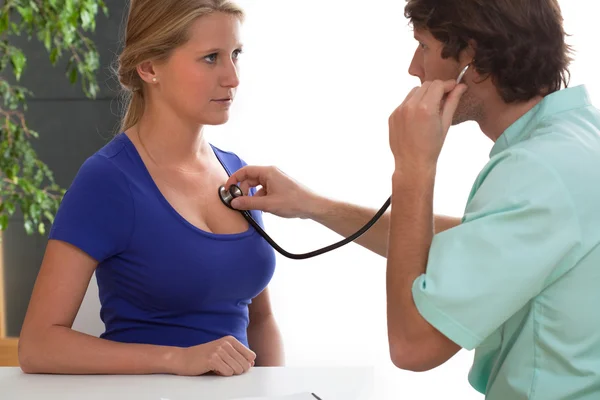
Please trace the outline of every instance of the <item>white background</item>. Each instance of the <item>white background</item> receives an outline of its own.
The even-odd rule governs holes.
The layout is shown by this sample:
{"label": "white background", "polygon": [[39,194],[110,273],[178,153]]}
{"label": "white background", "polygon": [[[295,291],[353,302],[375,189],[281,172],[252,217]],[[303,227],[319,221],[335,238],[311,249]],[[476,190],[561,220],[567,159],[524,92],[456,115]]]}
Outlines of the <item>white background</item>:
{"label": "white background", "polygon": [[[388,144],[387,118],[418,80],[406,73],[416,45],[403,13],[404,0],[345,1],[339,0],[240,0],[248,17],[242,31],[245,49],[240,61],[241,84],[229,124],[208,129],[208,137],[213,144],[237,153],[250,164],[274,165],[321,194],[378,209],[391,193],[392,159]],[[380,375],[376,383],[376,399],[426,398],[483,399],[466,382],[474,353],[462,351],[441,367],[427,373],[411,373],[398,370],[389,361],[386,332],[385,279],[385,259],[351,244],[334,252],[304,261],[290,260],[278,255],[278,268],[271,286],[273,306],[285,341],[287,365],[374,365]],[[487,160],[492,144],[472,122],[451,129],[439,162],[435,196],[435,212],[461,216],[472,182]],[[594,37],[600,37],[595,15],[590,9],[595,2],[580,0],[562,0],[561,4],[570,42],[577,51],[572,71],[571,86],[586,83],[593,99],[599,99],[600,85],[593,60],[596,54]],[[287,220],[265,215],[267,231],[286,250],[298,253],[322,247],[341,238],[311,221]]]}

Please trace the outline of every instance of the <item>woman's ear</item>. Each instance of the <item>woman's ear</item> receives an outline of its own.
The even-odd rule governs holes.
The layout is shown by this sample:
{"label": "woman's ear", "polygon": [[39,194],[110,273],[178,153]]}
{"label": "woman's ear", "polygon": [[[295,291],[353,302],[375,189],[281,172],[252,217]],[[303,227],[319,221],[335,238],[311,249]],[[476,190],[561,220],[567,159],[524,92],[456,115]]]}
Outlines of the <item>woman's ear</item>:
{"label": "woman's ear", "polygon": [[158,82],[158,77],[153,64],[151,61],[145,61],[137,66],[137,71],[141,79],[145,82],[149,84],[153,84]]}

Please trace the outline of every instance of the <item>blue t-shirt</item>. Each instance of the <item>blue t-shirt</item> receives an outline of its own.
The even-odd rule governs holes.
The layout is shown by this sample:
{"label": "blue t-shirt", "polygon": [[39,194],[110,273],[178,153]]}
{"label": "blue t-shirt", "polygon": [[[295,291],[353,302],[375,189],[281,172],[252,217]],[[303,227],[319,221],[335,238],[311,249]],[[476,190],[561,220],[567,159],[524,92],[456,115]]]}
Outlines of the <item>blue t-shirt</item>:
{"label": "blue t-shirt", "polygon": [[[52,227],[49,238],[67,242],[82,250],[99,262],[96,271],[101,307],[100,315],[106,329],[101,337],[112,341],[186,347],[201,344],[231,335],[247,346],[248,304],[266,288],[274,273],[276,255],[268,243],[250,226],[247,231],[237,234],[214,234],[198,229],[187,221],[169,204],[156,185],[133,144],[125,134],[121,133],[84,163],[64,197]],[[211,147],[229,174],[246,165],[237,155]],[[252,211],[253,218],[262,225],[261,212]]]}

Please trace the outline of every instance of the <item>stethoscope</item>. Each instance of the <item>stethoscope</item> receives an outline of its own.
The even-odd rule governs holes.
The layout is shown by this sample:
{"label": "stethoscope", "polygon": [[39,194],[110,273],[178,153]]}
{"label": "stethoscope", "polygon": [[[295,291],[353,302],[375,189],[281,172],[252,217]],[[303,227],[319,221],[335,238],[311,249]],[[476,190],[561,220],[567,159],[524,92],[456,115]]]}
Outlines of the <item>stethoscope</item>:
{"label": "stethoscope", "polygon": [[[288,252],[282,248],[272,239],[269,236],[255,220],[249,212],[245,210],[236,210],[230,205],[233,199],[244,195],[241,189],[236,185],[231,185],[227,190],[224,185],[219,187],[218,192],[220,198],[224,205],[233,210],[239,211],[248,222],[274,249],[287,258],[296,259],[305,259],[317,256],[328,252],[354,241],[362,235],[376,223],[389,207],[391,203],[391,195],[386,201],[376,214],[372,218],[369,222],[356,232],[350,236],[338,242],[323,248],[303,254],[295,254]],[[461,71],[456,81],[458,85],[471,64],[467,64]]]}
{"label": "stethoscope", "polygon": [[229,208],[233,210],[239,211],[248,222],[274,249],[287,258],[296,259],[306,259],[320,255],[336,249],[357,239],[372,227],[386,211],[391,203],[391,196],[369,222],[352,235],[338,242],[323,248],[303,254],[293,254],[283,249],[272,239],[269,236],[255,220],[249,212],[245,210],[236,210],[230,204],[233,199],[244,195],[242,191],[237,185],[231,185],[228,191],[224,186],[219,187],[219,196],[222,202]]}

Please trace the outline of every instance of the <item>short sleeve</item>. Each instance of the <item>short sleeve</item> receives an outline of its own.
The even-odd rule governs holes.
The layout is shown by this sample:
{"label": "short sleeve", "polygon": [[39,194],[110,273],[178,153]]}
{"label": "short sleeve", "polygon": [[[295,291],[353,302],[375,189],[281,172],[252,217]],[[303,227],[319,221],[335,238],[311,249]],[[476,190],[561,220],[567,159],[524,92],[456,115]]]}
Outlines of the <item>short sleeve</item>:
{"label": "short sleeve", "polygon": [[130,188],[124,174],[107,158],[100,155],[93,155],[83,164],[65,195],[61,203],[50,232],[49,239],[60,240],[71,244],[85,252],[97,261],[100,262],[126,249],[132,233],[134,217],[134,207]]}
{"label": "short sleeve", "polygon": [[474,349],[484,340],[544,289],[554,272],[572,263],[579,246],[581,234],[571,201],[564,185],[556,174],[531,154],[522,151],[509,154],[491,167],[468,203],[462,224],[434,236],[430,250],[426,272],[415,280],[412,290],[414,302],[422,316],[447,337],[468,350]]}

